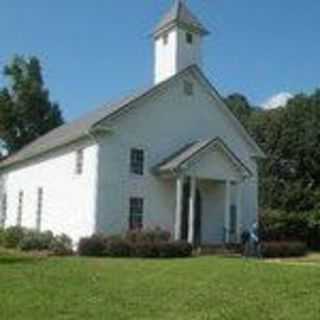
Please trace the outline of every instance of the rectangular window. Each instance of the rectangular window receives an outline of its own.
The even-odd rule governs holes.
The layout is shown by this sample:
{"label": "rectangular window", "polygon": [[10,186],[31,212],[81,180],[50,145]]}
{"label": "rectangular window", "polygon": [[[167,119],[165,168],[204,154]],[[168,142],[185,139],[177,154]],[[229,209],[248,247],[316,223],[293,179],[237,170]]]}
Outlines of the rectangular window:
{"label": "rectangular window", "polygon": [[193,83],[189,81],[184,81],[184,91],[185,95],[190,96],[192,96],[194,92]]}
{"label": "rectangular window", "polygon": [[144,173],[144,151],[140,149],[133,149],[131,150],[130,161],[130,172],[137,175],[143,175]]}
{"label": "rectangular window", "polygon": [[81,175],[83,173],[83,169],[84,155],[83,149],[79,149],[78,151],[77,149],[76,156],[76,166],[75,171],[77,175]]}
{"label": "rectangular window", "polygon": [[129,225],[129,229],[132,230],[139,230],[143,228],[143,219],[144,203],[144,199],[142,198],[130,198],[130,210]]}
{"label": "rectangular window", "polygon": [[23,199],[24,195],[23,191],[21,191],[19,192],[18,201],[17,218],[17,226],[21,226],[22,222],[23,206]]}
{"label": "rectangular window", "polygon": [[186,41],[188,44],[192,44],[193,42],[193,35],[189,32],[187,32],[186,35]]}
{"label": "rectangular window", "polygon": [[36,220],[36,230],[40,231],[41,229],[42,216],[43,206],[43,188],[39,187],[41,188],[38,188],[37,197],[37,203]]}
{"label": "rectangular window", "polygon": [[1,206],[1,212],[0,227],[5,227],[6,220],[7,216],[7,195],[5,194],[3,194]]}

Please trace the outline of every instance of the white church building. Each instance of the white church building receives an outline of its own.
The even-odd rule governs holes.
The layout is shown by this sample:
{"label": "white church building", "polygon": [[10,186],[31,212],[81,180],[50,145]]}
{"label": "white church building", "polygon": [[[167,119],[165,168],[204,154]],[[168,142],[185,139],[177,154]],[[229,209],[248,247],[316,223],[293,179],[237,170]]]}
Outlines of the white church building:
{"label": "white church building", "polygon": [[173,238],[185,240],[197,245],[232,243],[239,241],[240,233],[257,220],[258,202],[258,180],[257,159],[265,157],[261,150],[224,103],[222,98],[203,73],[202,66],[202,42],[209,33],[182,1],[175,1],[172,7],[157,26],[153,34],[155,54],[154,83],[149,89],[106,106],[84,116],[78,120],[55,129],[0,163],[1,190],[0,199],[0,224],[6,227],[18,225],[39,230],[50,230],[57,234],[66,233],[76,242],[82,237],[97,233],[116,234],[123,233],[130,229],[144,229],[160,227],[171,232]]}

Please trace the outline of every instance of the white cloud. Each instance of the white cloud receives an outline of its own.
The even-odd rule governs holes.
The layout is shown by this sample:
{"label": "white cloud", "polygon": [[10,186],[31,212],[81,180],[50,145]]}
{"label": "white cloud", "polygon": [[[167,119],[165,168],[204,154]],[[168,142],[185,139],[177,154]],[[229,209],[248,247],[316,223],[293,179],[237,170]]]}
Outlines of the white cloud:
{"label": "white cloud", "polygon": [[271,97],[265,102],[262,104],[262,108],[266,110],[276,109],[277,108],[285,106],[290,99],[294,97],[293,96],[291,93],[286,92],[282,92],[280,93],[275,95]]}

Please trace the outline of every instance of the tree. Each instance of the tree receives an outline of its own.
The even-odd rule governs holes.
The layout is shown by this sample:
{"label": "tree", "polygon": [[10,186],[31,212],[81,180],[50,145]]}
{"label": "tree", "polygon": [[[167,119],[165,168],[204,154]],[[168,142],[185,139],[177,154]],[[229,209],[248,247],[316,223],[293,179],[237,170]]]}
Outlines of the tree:
{"label": "tree", "polygon": [[316,90],[313,94],[308,95],[304,94],[297,95],[288,102],[287,106],[273,110],[259,110],[250,105],[247,99],[243,95],[234,94],[226,98],[226,102],[230,108],[265,152],[268,158],[259,164],[260,176],[260,205],[263,207],[288,211],[309,211],[320,207],[320,125],[320,90]]}
{"label": "tree", "polygon": [[318,89],[314,94],[308,95],[301,94],[296,96],[288,102],[286,107],[264,112],[252,114],[249,123],[249,129],[254,138],[267,154],[267,159],[261,167],[261,182],[262,204],[265,207],[290,211],[307,211],[315,209],[320,204],[320,151],[319,147],[320,137],[320,92]]}
{"label": "tree", "polygon": [[51,102],[49,98],[49,92],[44,86],[41,66],[39,61],[35,56],[27,59],[20,56],[16,56],[9,65],[5,66],[4,71],[4,75],[8,82],[8,86],[0,90],[0,139],[4,142],[9,154],[17,151],[27,144],[33,141],[42,135],[62,124],[63,124],[63,118],[58,104]]}
{"label": "tree", "polygon": [[246,97],[238,93],[235,93],[230,95],[224,100],[226,104],[242,124],[246,127],[248,126],[248,121],[253,111],[253,108]]}

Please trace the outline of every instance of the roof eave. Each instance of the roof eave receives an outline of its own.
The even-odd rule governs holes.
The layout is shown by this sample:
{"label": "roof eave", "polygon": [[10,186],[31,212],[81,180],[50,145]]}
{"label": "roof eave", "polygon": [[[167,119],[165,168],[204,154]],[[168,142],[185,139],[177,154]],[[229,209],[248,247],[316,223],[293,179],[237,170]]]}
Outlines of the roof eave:
{"label": "roof eave", "polygon": [[252,146],[255,151],[251,156],[252,157],[265,159],[267,156],[257,143],[251,136],[248,131],[240,122],[227,106],[225,103],[223,98],[217,90],[213,85],[208,79],[200,68],[196,65],[194,65],[192,69],[194,71],[204,80],[210,90],[215,93],[215,95],[223,106],[228,115],[233,121],[242,133],[247,140],[250,145]]}
{"label": "roof eave", "polygon": [[187,31],[193,32],[202,35],[200,36],[205,36],[210,35],[210,32],[205,28],[201,26],[192,25],[177,21],[178,20],[173,20],[173,21],[155,29],[153,33],[150,35],[152,36],[156,39],[160,37],[163,34],[170,31],[171,30],[176,27],[179,27],[184,29]]}

